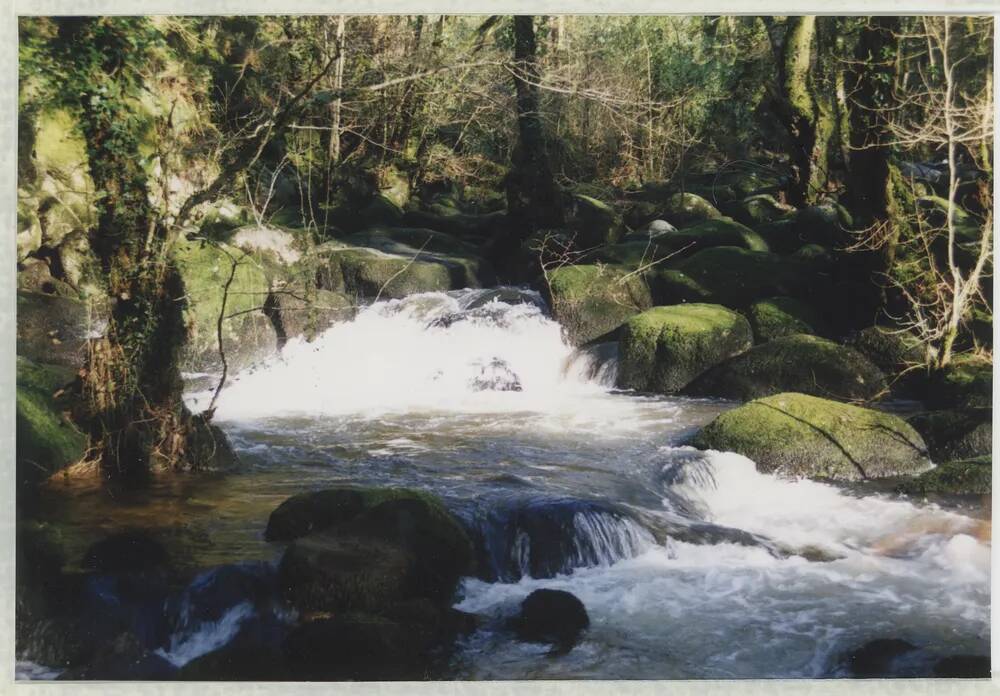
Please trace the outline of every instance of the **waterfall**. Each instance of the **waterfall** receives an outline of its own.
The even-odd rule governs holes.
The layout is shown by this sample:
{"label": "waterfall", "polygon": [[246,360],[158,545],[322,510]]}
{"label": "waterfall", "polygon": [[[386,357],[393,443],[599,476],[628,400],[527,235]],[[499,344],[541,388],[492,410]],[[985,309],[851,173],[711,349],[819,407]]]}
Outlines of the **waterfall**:
{"label": "waterfall", "polygon": [[[581,395],[604,393],[613,382],[615,367],[614,346],[576,351],[564,341],[560,325],[548,316],[538,293],[510,288],[500,289],[421,293],[397,300],[376,303],[361,310],[353,321],[335,324],[311,343],[293,338],[276,358],[232,378],[219,399],[217,414],[223,420],[288,414],[341,415],[345,414],[374,415],[388,411],[505,412],[571,410]],[[188,401],[195,408],[203,407],[207,393],[189,394]]]}

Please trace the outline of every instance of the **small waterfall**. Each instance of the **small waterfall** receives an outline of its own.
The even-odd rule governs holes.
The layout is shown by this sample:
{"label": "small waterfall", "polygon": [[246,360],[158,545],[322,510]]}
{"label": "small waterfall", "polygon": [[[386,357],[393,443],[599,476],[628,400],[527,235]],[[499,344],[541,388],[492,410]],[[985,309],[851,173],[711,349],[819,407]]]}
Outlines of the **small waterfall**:
{"label": "small waterfall", "polygon": [[[217,417],[228,420],[290,414],[342,415],[347,414],[375,415],[389,411],[552,411],[554,404],[570,405],[582,394],[600,394],[613,382],[614,360],[607,348],[577,353],[563,341],[560,325],[546,315],[544,304],[537,293],[513,288],[422,293],[365,307],[353,321],[336,324],[311,343],[296,339],[289,341],[277,358],[232,378],[218,401]],[[195,409],[204,406],[208,393],[188,394],[188,401]]]}
{"label": "small waterfall", "polygon": [[572,499],[534,499],[488,505],[485,512],[473,522],[480,552],[480,576],[490,580],[515,581],[523,577],[544,578],[571,572],[577,568],[605,566],[640,554],[656,543],[652,534],[634,519],[605,503]]}

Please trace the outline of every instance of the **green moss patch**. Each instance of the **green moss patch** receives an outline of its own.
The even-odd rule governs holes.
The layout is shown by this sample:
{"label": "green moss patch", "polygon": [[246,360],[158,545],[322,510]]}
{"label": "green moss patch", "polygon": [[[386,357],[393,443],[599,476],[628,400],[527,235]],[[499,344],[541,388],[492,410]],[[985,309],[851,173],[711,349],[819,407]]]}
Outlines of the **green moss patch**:
{"label": "green moss patch", "polygon": [[626,388],[670,394],[679,391],[702,373],[722,361],[752,347],[752,333],[746,319],[737,313],[716,305],[695,303],[665,307],[655,307],[629,319],[623,327],[620,340],[620,364],[619,383]]}
{"label": "green moss patch", "polygon": [[760,343],[793,334],[806,334],[827,335],[829,330],[819,313],[803,302],[787,297],[772,297],[750,304],[747,314],[756,339]]}
{"label": "green moss patch", "polygon": [[820,337],[803,334],[795,334],[777,338],[754,348],[714,368],[698,379],[685,390],[689,394],[748,400],[791,391],[840,400],[870,400],[886,390],[885,376],[876,366],[855,350]]}
{"label": "green moss patch", "polygon": [[972,459],[944,463],[916,477],[903,482],[896,488],[900,492],[911,495],[924,496],[936,494],[971,495],[990,495],[992,491],[992,459],[989,454]]}
{"label": "green moss patch", "polygon": [[797,393],[783,393],[754,401],[719,416],[693,438],[692,444],[698,448],[737,452],[755,461],[760,472],[844,481],[917,474],[927,469],[926,445],[918,433],[901,418],[887,413]]}
{"label": "green moss patch", "polygon": [[806,266],[799,261],[780,257],[775,254],[730,246],[720,246],[702,250],[675,265],[673,269],[681,272],[706,291],[715,303],[734,308],[746,307],[761,298],[779,295],[792,296],[802,296],[809,288],[810,279]]}
{"label": "green moss patch", "polygon": [[649,290],[641,276],[629,273],[628,269],[610,265],[597,264],[566,266],[554,269],[548,273],[548,300],[554,316],[562,326],[568,340],[574,345],[581,345],[618,328],[630,317],[650,307],[652,303]]}

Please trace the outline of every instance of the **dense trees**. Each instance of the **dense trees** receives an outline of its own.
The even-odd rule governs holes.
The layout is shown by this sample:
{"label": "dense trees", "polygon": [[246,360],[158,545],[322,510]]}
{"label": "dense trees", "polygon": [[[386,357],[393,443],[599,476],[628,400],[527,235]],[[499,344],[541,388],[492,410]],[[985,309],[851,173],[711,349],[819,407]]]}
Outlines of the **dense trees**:
{"label": "dense trees", "polygon": [[[252,207],[256,220],[304,228],[317,242],[385,214],[398,221],[414,207],[446,206],[433,215],[505,213],[502,224],[479,230],[492,250],[512,263],[529,263],[516,253],[532,232],[566,227],[574,193],[615,204],[646,184],[684,191],[700,176],[713,183],[736,168],[752,168],[787,184],[774,187],[777,205],[839,204],[851,212],[835,251],[858,252],[848,274],[874,298],[879,320],[915,331],[930,349],[927,361],[941,367],[956,350],[989,348],[972,326],[992,317],[989,299],[992,152],[992,23],[989,19],[784,17],[559,17],[342,16],[28,19],[22,20],[19,175],[26,191],[34,184],[31,151],[40,114],[63,111],[86,143],[87,170],[95,193],[91,245],[103,275],[111,319],[104,339],[94,342],[84,378],[95,455],[112,469],[145,468],[154,454],[172,466],[191,466],[199,422],[180,406],[176,350],[184,335],[181,320],[184,292],[168,253],[175,239],[189,234],[220,198]],[[621,224],[612,210],[606,223]]]}

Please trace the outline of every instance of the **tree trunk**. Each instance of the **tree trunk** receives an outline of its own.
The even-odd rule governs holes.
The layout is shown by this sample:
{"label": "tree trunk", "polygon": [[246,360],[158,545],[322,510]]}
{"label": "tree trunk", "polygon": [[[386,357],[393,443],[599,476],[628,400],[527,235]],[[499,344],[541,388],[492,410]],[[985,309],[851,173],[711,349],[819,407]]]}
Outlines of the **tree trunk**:
{"label": "tree trunk", "polygon": [[[892,105],[898,43],[899,17],[871,17],[862,30],[855,52],[852,69],[847,77],[847,92],[851,95],[847,201],[858,228],[869,228],[880,237],[877,252],[871,252],[868,262],[859,264],[869,275],[868,282],[877,291],[880,305],[895,304],[898,299],[887,295],[883,279],[894,264],[900,237],[906,233],[908,212],[904,192],[905,183],[890,163],[891,135],[889,131],[888,110]],[[889,308],[895,313],[903,311],[901,306]]]}
{"label": "tree trunk", "polygon": [[534,28],[532,16],[519,15],[514,17],[514,81],[519,139],[512,154],[512,161],[506,187],[509,215],[522,224],[521,238],[526,238],[531,232],[540,228],[561,226],[563,219],[561,196],[555,183],[548,158],[540,110],[539,91],[537,85],[539,79]]}
{"label": "tree trunk", "polygon": [[[150,204],[146,175],[139,149],[139,121],[131,111],[127,96],[135,86],[122,63],[134,20],[115,18],[75,18],[60,21],[59,39],[72,59],[84,65],[77,83],[80,123],[88,148],[89,170],[96,189],[105,194],[97,200],[97,224],[90,243],[106,278],[110,318],[103,338],[92,339],[80,382],[85,402],[84,420],[91,440],[91,451],[107,477],[139,478],[154,468],[196,468],[203,455],[198,444],[207,427],[202,419],[192,416],[183,405],[178,356],[186,331],[183,315],[185,290],[180,275],[167,253],[168,231]],[[94,78],[95,68],[108,76],[101,79]]]}
{"label": "tree trunk", "polygon": [[811,76],[812,53],[816,32],[816,16],[799,16],[788,19],[778,63],[778,80],[780,95],[775,109],[792,139],[791,158],[793,173],[789,194],[790,202],[797,206],[814,203],[825,188],[826,172],[826,155],[831,133],[828,122],[829,116],[814,97]]}

